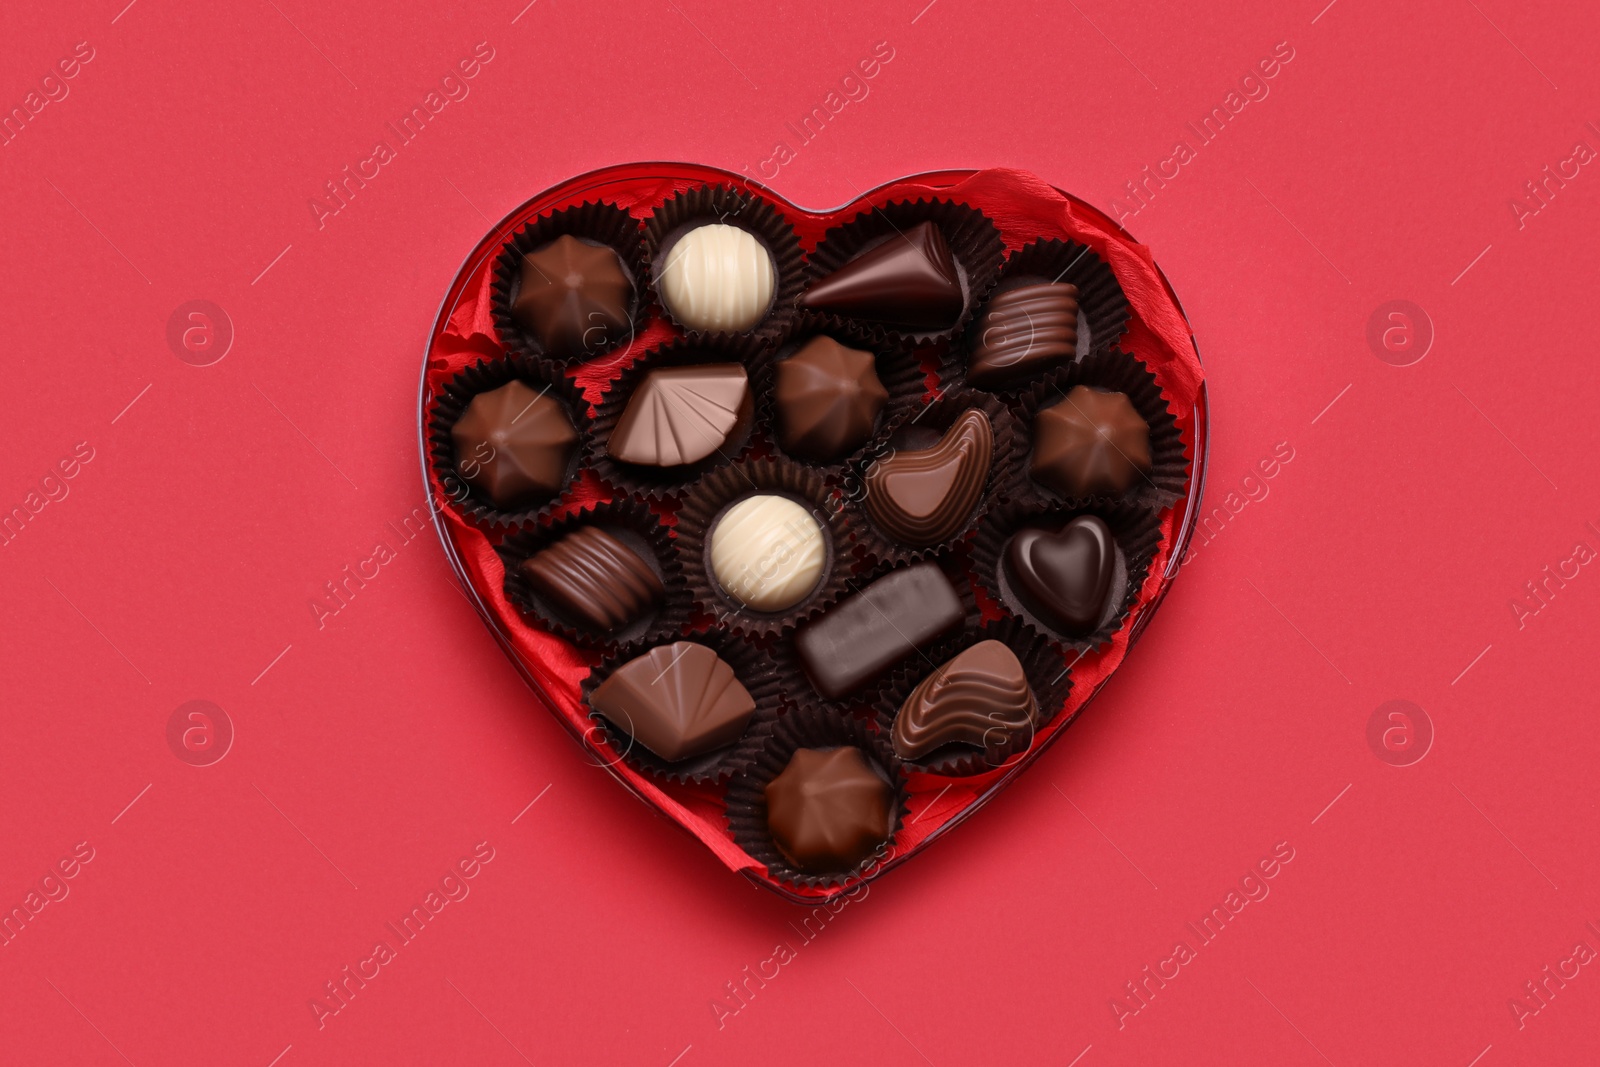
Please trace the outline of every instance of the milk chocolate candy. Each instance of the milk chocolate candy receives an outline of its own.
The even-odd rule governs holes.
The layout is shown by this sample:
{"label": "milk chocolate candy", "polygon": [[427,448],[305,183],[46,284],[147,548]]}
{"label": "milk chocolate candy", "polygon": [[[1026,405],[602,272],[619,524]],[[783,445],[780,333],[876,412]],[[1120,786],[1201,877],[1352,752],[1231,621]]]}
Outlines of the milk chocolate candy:
{"label": "milk chocolate candy", "polygon": [[665,599],[665,589],[660,578],[638,554],[611,534],[594,527],[582,527],[524,561],[519,567],[533,589],[562,617],[573,624],[598,633],[616,632],[641,618]]}
{"label": "milk chocolate candy", "polygon": [[1030,740],[1039,713],[1023,667],[1014,652],[999,640],[985,640],[971,646],[930,673],[903,702],[891,730],[894,752],[903,759],[916,761],[954,745],[994,752],[1011,750],[1016,743]]}
{"label": "milk chocolate candy", "polygon": [[733,668],[708,647],[688,640],[655,648],[619,667],[589,695],[590,707],[664,761],[679,761],[733,744],[743,734],[755,710],[754,700],[736,677]]}
{"label": "milk chocolate candy", "polygon": [[607,245],[586,243],[568,234],[523,255],[518,293],[510,308],[513,318],[539,341],[546,352],[559,358],[603,351],[626,339],[630,331],[629,309],[635,290],[618,254]]}
{"label": "milk chocolate candy", "polygon": [[965,610],[953,584],[937,564],[924,562],[889,573],[838,604],[803,629],[794,638],[795,649],[805,671],[818,692],[829,699],[838,699],[859,689],[904,658],[961,625]]}
{"label": "milk chocolate candy", "polygon": [[847,347],[827,336],[817,336],[776,365],[774,395],[779,443],[790,456],[819,463],[839,461],[868,441],[889,394],[877,375],[873,353]]}
{"label": "milk chocolate candy", "polygon": [[1125,393],[1096,390],[1084,384],[1074,387],[1064,399],[1037,412],[1034,425],[1035,445],[1030,467],[1032,478],[1064,496],[1119,495],[1128,491],[1151,471],[1150,429]]}
{"label": "milk chocolate candy", "polygon": [[1004,290],[991,298],[973,328],[975,339],[968,366],[968,382],[983,389],[1006,385],[1031,377],[1075,358],[1078,334],[1078,287],[1063,283],[1040,283]]}
{"label": "milk chocolate candy", "polygon": [[660,368],[650,371],[632,394],[607,442],[608,453],[615,459],[644,466],[673,467],[696,463],[718,453],[746,429],[754,413],[746,368],[735,363],[713,363]]}
{"label": "milk chocolate candy", "polygon": [[989,476],[995,438],[987,416],[974,407],[961,413],[936,445],[928,449],[897,451],[871,464],[865,475],[866,495],[863,507],[876,525],[891,538],[909,546],[924,547],[939,544],[960,532],[982,495]]}
{"label": "milk chocolate candy", "polygon": [[866,859],[893,833],[895,790],[873,768],[865,752],[851,745],[828,749],[796,749],[784,770],[765,786],[768,829],[774,844],[796,870],[817,874],[852,870]]}
{"label": "milk chocolate candy", "polygon": [[521,381],[513,380],[498,388],[476,395],[451,429],[458,474],[500,508],[520,507],[553,496],[565,481],[570,460],[578,441],[578,434],[562,405],[547,393],[537,392]]}

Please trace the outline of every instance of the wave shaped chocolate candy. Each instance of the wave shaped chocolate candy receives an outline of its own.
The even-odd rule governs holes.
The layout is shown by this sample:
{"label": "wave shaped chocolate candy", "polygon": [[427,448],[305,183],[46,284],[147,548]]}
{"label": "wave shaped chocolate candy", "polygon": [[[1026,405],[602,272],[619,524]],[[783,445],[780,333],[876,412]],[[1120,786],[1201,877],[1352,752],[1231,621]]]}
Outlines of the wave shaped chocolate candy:
{"label": "wave shaped chocolate candy", "polygon": [[1007,645],[997,640],[982,640],[950,659],[917,685],[900,707],[891,732],[893,748],[902,759],[917,761],[949,745],[963,745],[993,753],[1009,752],[1030,742],[1039,711],[1021,662]]}
{"label": "wave shaped chocolate candy", "polygon": [[924,450],[898,451],[871,464],[865,475],[866,495],[863,507],[882,532],[907,545],[921,548],[937,544],[959,533],[982,495],[993,456],[993,430],[984,412],[972,407],[961,413],[936,445]]}
{"label": "wave shaped chocolate candy", "polygon": [[1077,517],[1059,531],[1027,527],[1012,536],[1004,551],[1003,563],[1013,594],[1041,620],[1062,634],[1074,637],[1088,636],[1098,625],[1107,603],[1115,569],[1115,546],[1111,532],[1103,520],[1093,515]]}
{"label": "wave shaped chocolate candy", "polygon": [[968,382],[985,388],[1013,383],[1075,359],[1077,342],[1078,287],[1067,283],[1039,283],[1002,291],[990,299],[975,326],[976,341],[969,360]]}
{"label": "wave shaped chocolate candy", "polygon": [[656,283],[666,306],[683,325],[692,330],[742,331],[755,326],[768,310],[773,297],[776,273],[772,258],[764,245],[746,229],[722,223],[701,225],[685,233],[669,249]]}
{"label": "wave shaped chocolate candy", "polygon": [[498,388],[476,395],[450,430],[456,453],[456,469],[462,478],[502,509],[521,506],[555,495],[565,480],[569,462],[578,441],[578,433],[560,403],[545,393],[536,393],[521,381],[514,380]]}
{"label": "wave shaped chocolate candy", "polygon": [[813,285],[800,299],[803,307],[916,330],[941,330],[953,326],[966,306],[956,265],[945,236],[933,222],[923,222],[868,249]]}
{"label": "wave shaped chocolate candy", "polygon": [[663,760],[676,761],[703,754],[734,743],[743,734],[755,710],[754,700],[737,678],[732,667],[708,647],[686,640],[655,648],[619,667],[589,695],[589,706]]}
{"label": "wave shaped chocolate candy", "polygon": [[696,463],[721,450],[748,426],[754,414],[747,373],[743,365],[729,363],[660,368],[650,371],[634,391],[608,439],[607,450],[614,459],[645,466],[670,467]]}
{"label": "wave shaped chocolate candy", "polygon": [[768,831],[779,851],[798,870],[814,873],[828,873],[851,870],[867,858],[893,833],[895,789],[875,772],[862,750],[852,746],[828,749],[796,749],[783,771],[765,786]]}
{"label": "wave shaped chocolate candy", "polygon": [[562,617],[583,628],[602,633],[612,633],[640,619],[665,598],[665,588],[660,578],[638,554],[611,534],[594,527],[581,527],[521,563],[520,569],[534,590]]}
{"label": "wave shaped chocolate candy", "polygon": [[1098,390],[1079,384],[1062,401],[1040,410],[1034,421],[1035,445],[1030,468],[1033,478],[1066,497],[1124,493],[1152,469],[1149,426],[1124,393]]}

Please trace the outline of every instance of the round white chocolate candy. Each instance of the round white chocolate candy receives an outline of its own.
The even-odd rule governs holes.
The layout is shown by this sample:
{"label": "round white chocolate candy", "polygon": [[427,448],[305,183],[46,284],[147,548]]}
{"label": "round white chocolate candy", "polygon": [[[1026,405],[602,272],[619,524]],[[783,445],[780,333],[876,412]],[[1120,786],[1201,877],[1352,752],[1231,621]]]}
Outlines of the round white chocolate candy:
{"label": "round white chocolate candy", "polygon": [[771,303],[776,273],[770,254],[755,236],[740,227],[719,223],[703,225],[688,231],[669,248],[658,282],[658,290],[669,311],[686,327],[693,330],[740,331],[758,324]]}
{"label": "round white chocolate candy", "polygon": [[804,506],[785,496],[759,493],[742,499],[729,508],[715,524],[710,534],[710,566],[713,578],[729,596],[749,609],[768,612],[782,611],[806,599],[821,579],[827,552],[822,526]]}

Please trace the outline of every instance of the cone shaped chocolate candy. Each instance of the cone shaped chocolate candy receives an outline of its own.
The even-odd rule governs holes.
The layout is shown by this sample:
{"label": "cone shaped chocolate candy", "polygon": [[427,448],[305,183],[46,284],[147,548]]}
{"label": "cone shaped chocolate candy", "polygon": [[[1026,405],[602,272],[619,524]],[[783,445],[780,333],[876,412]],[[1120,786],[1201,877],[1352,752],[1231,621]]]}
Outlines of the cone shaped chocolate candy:
{"label": "cone shaped chocolate candy", "polygon": [[601,633],[610,633],[630,625],[663,600],[666,594],[662,581],[632,549],[604,530],[586,525],[521,563],[520,569],[534,590],[546,599],[559,615],[576,625]]}
{"label": "cone shaped chocolate candy", "polygon": [[986,388],[1028,378],[1075,358],[1077,342],[1078,287],[1063,283],[1041,283],[1005,290],[991,298],[977,322],[967,378],[971,385]]}
{"label": "cone shaped chocolate candy", "polygon": [[918,330],[939,330],[955,325],[965,305],[955,261],[941,230],[932,222],[923,222],[860,254],[812,286],[801,298],[802,307]]}
{"label": "cone shaped chocolate candy", "polygon": [[476,395],[450,430],[456,453],[456,473],[502,508],[516,507],[556,493],[564,482],[570,457],[578,441],[578,433],[559,401],[544,393],[537,393],[522,381],[514,380],[498,388]]}
{"label": "cone shaped chocolate candy", "polygon": [[830,337],[817,336],[776,366],[775,400],[779,441],[785,451],[798,458],[823,463],[839,461],[867,441],[889,394],[877,375],[873,353],[844,346]]}
{"label": "cone shaped chocolate candy", "polygon": [[865,509],[876,525],[894,539],[911,546],[924,547],[942,542],[960,532],[982,495],[993,456],[994,436],[987,415],[974,407],[963,412],[934,447],[912,451],[897,451],[875,462],[867,469]]}
{"label": "cone shaped chocolate candy", "polygon": [[827,749],[796,749],[784,770],[765,786],[768,828],[775,846],[799,870],[820,874],[850,870],[869,857],[876,848],[890,837],[893,827],[895,792],[892,786],[875,772],[861,749],[850,746]]}
{"label": "cone shaped chocolate candy", "polygon": [[1088,515],[1074,519],[1058,532],[1032,527],[1019,530],[1007,544],[1002,560],[1013,591],[1029,610],[1066,636],[1083,637],[1095,629],[1104,611],[1115,568],[1115,549],[1110,529],[1098,516]]}
{"label": "cone shaped chocolate candy", "polygon": [[669,367],[651,370],[635,390],[609,438],[607,450],[617,460],[646,466],[671,467],[696,463],[717,452],[749,424],[754,410],[746,369],[737,363]]}
{"label": "cone shaped chocolate candy", "polygon": [[891,734],[895,754],[906,760],[919,760],[947,745],[958,744],[986,750],[1010,750],[1014,740],[1031,738],[1039,711],[1021,662],[1009,647],[996,639],[977,642],[936,669],[911,692],[898,711]]}
{"label": "cone shaped chocolate candy", "polygon": [[1073,388],[1064,399],[1039,411],[1034,420],[1035,446],[1030,468],[1033,478],[1066,497],[1123,494],[1151,470],[1150,428],[1124,393],[1103,391],[1080,385]]}
{"label": "cone shaped chocolate candy", "polygon": [[686,640],[656,648],[620,666],[589,695],[589,706],[665,761],[682,760],[732,744],[743,734],[755,710],[755,701],[736,677],[733,668],[708,647]]}
{"label": "cone shaped chocolate candy", "polygon": [[634,288],[617,253],[608,246],[585,243],[570,235],[565,235],[523,256],[518,294],[511,307],[511,315],[553,355],[568,356],[601,351],[625,339],[630,329],[628,314]]}

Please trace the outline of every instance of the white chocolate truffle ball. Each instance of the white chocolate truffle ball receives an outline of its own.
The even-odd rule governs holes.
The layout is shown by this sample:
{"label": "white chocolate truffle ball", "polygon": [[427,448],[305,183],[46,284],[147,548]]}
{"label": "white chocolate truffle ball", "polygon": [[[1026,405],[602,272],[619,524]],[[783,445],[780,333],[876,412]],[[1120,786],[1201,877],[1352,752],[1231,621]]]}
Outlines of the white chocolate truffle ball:
{"label": "white chocolate truffle ball", "polygon": [[717,223],[700,226],[688,231],[669,248],[658,281],[658,291],[671,314],[691,330],[737,331],[750,329],[760,321],[771,303],[775,282],[775,266],[766,248],[754,235],[738,226]]}
{"label": "white chocolate truffle ball", "polygon": [[827,552],[822,526],[804,506],[785,496],[759,493],[738,501],[715,523],[710,536],[710,566],[713,578],[729,596],[751,610],[779,612],[801,602],[816,588],[822,576]]}

